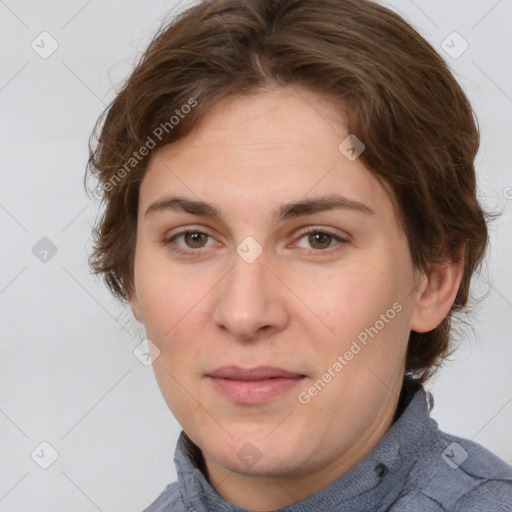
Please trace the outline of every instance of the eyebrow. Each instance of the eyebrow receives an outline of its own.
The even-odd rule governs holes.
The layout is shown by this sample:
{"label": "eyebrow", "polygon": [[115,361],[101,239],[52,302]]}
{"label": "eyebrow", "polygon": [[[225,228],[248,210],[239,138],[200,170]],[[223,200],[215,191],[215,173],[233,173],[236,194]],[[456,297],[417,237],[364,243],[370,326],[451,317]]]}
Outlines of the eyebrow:
{"label": "eyebrow", "polygon": [[[337,209],[356,212],[368,215],[372,215],[376,213],[368,206],[362,203],[340,195],[328,195],[290,203],[283,204],[273,212],[272,217],[274,223],[315,213]],[[179,196],[165,197],[154,202],[148,207],[144,215],[160,212],[171,211],[182,211],[194,215],[202,216],[219,220],[224,222],[222,213],[220,209],[214,205],[206,202],[193,200]]]}

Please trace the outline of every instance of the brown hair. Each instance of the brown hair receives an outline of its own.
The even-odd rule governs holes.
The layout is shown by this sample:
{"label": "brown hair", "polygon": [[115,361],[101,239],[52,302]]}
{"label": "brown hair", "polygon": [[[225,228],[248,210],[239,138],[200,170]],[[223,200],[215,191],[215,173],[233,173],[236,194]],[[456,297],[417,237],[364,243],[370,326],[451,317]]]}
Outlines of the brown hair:
{"label": "brown hair", "polygon": [[275,86],[297,85],[337,101],[345,112],[348,132],[357,136],[367,147],[359,157],[370,171],[392,191],[391,198],[408,239],[414,267],[427,272],[432,263],[458,260],[457,251],[464,247],[464,274],[450,313],[437,328],[424,334],[411,331],[406,364],[407,375],[423,383],[451,352],[451,315],[466,308],[471,278],[483,258],[488,241],[487,216],[477,201],[474,161],[479,145],[479,131],[476,118],[465,94],[442,58],[418,32],[396,13],[370,0],[214,0],[198,3],[162,25],[121,90],[99,118],[89,144],[88,171],[98,179],[105,207],[94,232],[95,245],[89,261],[94,273],[101,274],[113,295],[127,302],[132,292],[139,187],[152,149],[174,142],[189,133],[218,100],[229,95],[257,94]]}

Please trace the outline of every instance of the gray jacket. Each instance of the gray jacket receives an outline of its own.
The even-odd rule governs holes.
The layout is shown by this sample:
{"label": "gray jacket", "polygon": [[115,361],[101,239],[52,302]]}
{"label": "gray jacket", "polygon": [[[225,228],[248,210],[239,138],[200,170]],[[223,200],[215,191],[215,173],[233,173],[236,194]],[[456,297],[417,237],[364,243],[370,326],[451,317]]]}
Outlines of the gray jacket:
{"label": "gray jacket", "polygon": [[[435,421],[429,415],[429,407],[425,390],[420,388],[384,437],[371,453],[348,472],[320,491],[294,504],[277,509],[281,512],[482,512],[512,512],[512,467],[477,443],[442,432]],[[178,441],[174,459],[177,470],[178,481],[168,485],[159,497],[143,512],[248,512],[222,499],[209,483],[187,452],[182,431]]]}

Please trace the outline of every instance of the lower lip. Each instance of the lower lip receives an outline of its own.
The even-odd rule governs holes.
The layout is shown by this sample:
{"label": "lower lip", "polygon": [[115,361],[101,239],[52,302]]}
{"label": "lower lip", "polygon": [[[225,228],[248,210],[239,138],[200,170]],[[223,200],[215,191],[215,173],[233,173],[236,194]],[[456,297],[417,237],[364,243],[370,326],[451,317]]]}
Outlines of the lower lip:
{"label": "lower lip", "polygon": [[253,381],[246,381],[221,378],[208,377],[215,389],[228,398],[237,403],[252,404],[260,404],[266,402],[280,394],[290,390],[302,382],[305,377],[287,378],[275,378]]}

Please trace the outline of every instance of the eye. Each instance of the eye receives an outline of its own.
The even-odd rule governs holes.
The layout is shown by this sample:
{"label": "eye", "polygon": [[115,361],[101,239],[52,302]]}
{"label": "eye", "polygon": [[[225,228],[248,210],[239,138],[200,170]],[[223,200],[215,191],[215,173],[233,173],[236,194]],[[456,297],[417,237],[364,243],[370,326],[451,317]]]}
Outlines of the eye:
{"label": "eye", "polygon": [[[173,251],[185,254],[189,254],[199,252],[196,250],[206,247],[207,238],[211,236],[206,233],[196,230],[190,229],[188,230],[184,230],[170,237],[163,240],[164,245],[168,245]],[[177,240],[183,238],[185,248],[178,243],[178,247],[174,247]]]}
{"label": "eye", "polygon": [[302,235],[299,239],[299,241],[306,238],[306,243],[314,249],[305,248],[311,253],[326,252],[333,247],[340,244],[348,243],[348,240],[328,231],[317,229],[310,229],[307,231],[302,233]]}
{"label": "eye", "polygon": [[[213,244],[208,244],[208,239],[212,236],[199,230],[188,228],[162,240],[163,245],[167,246],[174,252],[189,255],[199,255],[199,250],[207,247]],[[301,233],[298,241],[305,239],[309,247],[306,247],[297,242],[297,246],[304,248],[309,254],[315,254],[331,252],[334,247],[341,244],[348,243],[348,240],[327,230],[316,228],[309,228]],[[178,243],[181,239],[182,243]]]}

